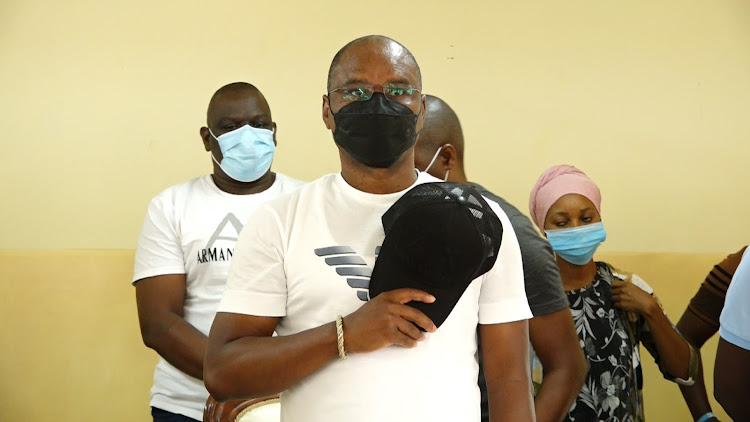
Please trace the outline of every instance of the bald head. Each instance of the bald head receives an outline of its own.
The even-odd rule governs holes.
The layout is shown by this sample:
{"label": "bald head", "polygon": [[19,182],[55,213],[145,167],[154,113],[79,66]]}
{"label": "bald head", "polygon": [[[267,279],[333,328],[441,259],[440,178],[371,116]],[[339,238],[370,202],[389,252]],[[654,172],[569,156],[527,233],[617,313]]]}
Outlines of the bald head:
{"label": "bald head", "polygon": [[415,148],[415,167],[421,171],[427,171],[432,175],[450,182],[461,183],[468,183],[463,165],[464,143],[460,122],[455,112],[444,101],[437,97],[425,94],[425,119],[423,128],[419,134]]}
{"label": "bald head", "polygon": [[365,55],[381,56],[382,57],[395,65],[402,64],[413,68],[416,75],[418,85],[416,88],[421,89],[422,80],[419,66],[411,52],[401,44],[390,38],[380,35],[369,35],[354,40],[348,43],[337,52],[332,61],[329,69],[327,83],[327,89],[329,92],[334,89],[339,88],[336,84],[336,75],[340,71],[341,63]]}
{"label": "bald head", "polygon": [[460,160],[463,160],[464,141],[460,122],[456,114],[451,107],[440,98],[430,95],[426,95],[426,109],[424,126],[418,137],[417,146],[417,152],[433,155],[439,147],[446,144],[450,144],[454,146]]}
{"label": "bald head", "polygon": [[226,85],[218,89],[212,96],[208,106],[207,115],[207,122],[208,126],[213,128],[228,113],[237,108],[237,103],[243,102],[243,100],[251,102],[257,114],[266,114],[271,121],[271,113],[270,108],[264,96],[254,85],[244,82],[235,82]]}

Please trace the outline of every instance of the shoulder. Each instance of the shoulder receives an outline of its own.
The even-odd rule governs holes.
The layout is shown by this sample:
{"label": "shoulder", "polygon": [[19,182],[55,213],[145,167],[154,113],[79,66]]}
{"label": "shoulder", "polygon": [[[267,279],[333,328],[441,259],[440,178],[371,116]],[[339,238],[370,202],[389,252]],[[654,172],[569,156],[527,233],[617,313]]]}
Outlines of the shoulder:
{"label": "shoulder", "polygon": [[306,184],[306,182],[296,179],[279,172],[276,172],[276,183],[279,183],[281,188],[282,192],[286,192],[295,190],[301,187]]}
{"label": "shoulder", "polygon": [[321,200],[326,196],[326,192],[330,191],[333,181],[335,175],[327,175],[308,183],[297,180],[277,173],[277,179],[280,175],[282,180],[277,180],[284,184],[282,194],[265,202],[261,208],[269,210],[274,210],[278,213],[285,213],[285,211],[294,208],[298,204],[301,198],[307,198]]}
{"label": "shoulder", "polygon": [[208,180],[205,180],[211,176],[205,175],[204,176],[196,177],[182,183],[170,186],[153,197],[150,202],[152,206],[157,205],[164,205],[169,204],[173,205],[182,199],[190,196],[203,189]]}
{"label": "shoulder", "polygon": [[731,254],[726,257],[721,263],[717,264],[718,267],[726,273],[730,277],[737,269],[747,248],[747,245],[738,251]]}
{"label": "shoulder", "polygon": [[478,192],[482,195],[485,200],[489,203],[493,202],[505,213],[512,224],[516,233],[532,234],[538,237],[537,233],[529,218],[523,214],[520,210],[501,197],[489,191],[485,188],[475,183],[469,184]]}

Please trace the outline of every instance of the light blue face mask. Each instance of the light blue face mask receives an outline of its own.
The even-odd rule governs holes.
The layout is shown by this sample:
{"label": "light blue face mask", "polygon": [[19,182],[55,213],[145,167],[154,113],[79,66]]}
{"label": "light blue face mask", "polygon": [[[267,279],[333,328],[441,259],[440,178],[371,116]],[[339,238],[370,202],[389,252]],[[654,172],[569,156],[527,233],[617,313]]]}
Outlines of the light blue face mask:
{"label": "light blue face mask", "polygon": [[584,265],[590,261],[599,245],[606,239],[606,234],[602,222],[595,223],[573,228],[553,230],[546,230],[547,239],[554,252],[567,261],[576,265]]}
{"label": "light blue face mask", "polygon": [[219,163],[212,154],[213,159],[225,173],[233,179],[242,182],[251,182],[257,180],[267,172],[270,168],[275,150],[275,144],[273,138],[274,131],[256,128],[246,125],[238,129],[225,133],[217,138],[209,127],[209,132],[218,142],[223,158]]}

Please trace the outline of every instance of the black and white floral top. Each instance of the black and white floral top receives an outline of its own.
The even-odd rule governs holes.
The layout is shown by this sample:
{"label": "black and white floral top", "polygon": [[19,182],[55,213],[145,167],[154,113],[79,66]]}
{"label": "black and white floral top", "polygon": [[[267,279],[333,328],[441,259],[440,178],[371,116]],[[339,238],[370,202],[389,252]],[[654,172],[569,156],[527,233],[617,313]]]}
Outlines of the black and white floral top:
{"label": "black and white floral top", "polygon": [[[581,391],[566,416],[565,421],[588,422],[610,421],[615,422],[644,422],[642,390],[643,379],[640,361],[639,346],[642,342],[659,364],[660,360],[653,339],[644,318],[637,314],[626,312],[615,307],[612,299],[611,284],[615,279],[627,277],[616,275],[608,264],[596,261],[597,273],[592,283],[580,289],[566,292],[568,298],[580,344],[589,365],[589,371]],[[536,392],[541,383],[543,371],[540,361],[532,349],[531,356],[532,376]],[[662,371],[667,379],[673,379]],[[641,288],[650,288],[644,284]]]}

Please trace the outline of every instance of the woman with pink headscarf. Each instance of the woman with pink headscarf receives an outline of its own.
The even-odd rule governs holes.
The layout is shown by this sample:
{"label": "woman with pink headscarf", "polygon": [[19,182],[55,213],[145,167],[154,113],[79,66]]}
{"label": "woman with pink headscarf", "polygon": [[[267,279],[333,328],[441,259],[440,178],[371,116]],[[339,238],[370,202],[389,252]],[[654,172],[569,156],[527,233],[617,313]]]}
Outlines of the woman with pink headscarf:
{"label": "woman with pink headscarf", "polygon": [[[691,385],[698,370],[698,358],[691,346],[684,340],[665,315],[650,286],[636,275],[622,274],[606,263],[593,261],[594,252],[607,237],[601,217],[601,194],[595,183],[580,170],[570,165],[559,165],[546,170],[538,180],[531,192],[529,204],[532,220],[546,237],[554,251],[581,345],[589,365],[589,372],[583,387],[565,420],[578,422],[597,421],[644,421],[642,391],[643,378],[640,363],[639,344],[643,344],[654,358],[666,379],[685,385]],[[532,374],[535,384],[541,381],[542,371],[538,359],[532,355]]]}

